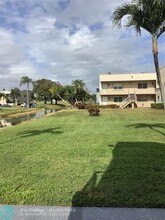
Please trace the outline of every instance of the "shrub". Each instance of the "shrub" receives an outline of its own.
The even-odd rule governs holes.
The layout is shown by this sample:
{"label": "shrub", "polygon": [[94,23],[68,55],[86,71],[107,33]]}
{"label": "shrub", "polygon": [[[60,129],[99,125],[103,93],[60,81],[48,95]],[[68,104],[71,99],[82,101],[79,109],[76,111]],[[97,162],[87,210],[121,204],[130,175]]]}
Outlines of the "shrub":
{"label": "shrub", "polygon": [[103,108],[103,109],[108,107],[105,105],[100,105],[99,108]]}
{"label": "shrub", "polygon": [[119,105],[114,104],[110,104],[108,105],[101,105],[98,107],[103,108],[119,108]]}
{"label": "shrub", "polygon": [[115,104],[110,104],[109,103],[108,108],[119,108],[119,106]]}
{"label": "shrub", "polygon": [[159,109],[163,109],[164,107],[163,103],[152,103],[151,106],[151,108]]}
{"label": "shrub", "polygon": [[83,103],[79,103],[75,106],[79,109],[85,109],[85,104]]}
{"label": "shrub", "polygon": [[99,116],[100,115],[100,111],[98,107],[96,107],[90,106],[92,107],[88,108],[89,115],[92,116]]}

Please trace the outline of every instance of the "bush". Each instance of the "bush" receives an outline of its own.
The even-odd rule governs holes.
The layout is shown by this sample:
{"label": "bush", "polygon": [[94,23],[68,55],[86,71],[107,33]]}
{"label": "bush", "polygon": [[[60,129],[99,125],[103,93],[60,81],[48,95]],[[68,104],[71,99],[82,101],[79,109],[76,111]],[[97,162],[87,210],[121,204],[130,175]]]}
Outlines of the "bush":
{"label": "bush", "polygon": [[98,107],[103,108],[119,108],[119,105],[114,104],[110,104],[108,105],[101,105]]}
{"label": "bush", "polygon": [[83,103],[79,103],[75,106],[79,109],[85,109],[85,104]]}
{"label": "bush", "polygon": [[99,116],[100,115],[100,111],[99,108],[95,107],[91,106],[93,107],[91,107],[87,109],[89,113],[90,116]]}
{"label": "bush", "polygon": [[109,103],[108,108],[119,108],[119,106],[115,104],[110,104]]}
{"label": "bush", "polygon": [[151,106],[151,108],[160,109],[164,109],[164,107],[163,103],[152,103]]}

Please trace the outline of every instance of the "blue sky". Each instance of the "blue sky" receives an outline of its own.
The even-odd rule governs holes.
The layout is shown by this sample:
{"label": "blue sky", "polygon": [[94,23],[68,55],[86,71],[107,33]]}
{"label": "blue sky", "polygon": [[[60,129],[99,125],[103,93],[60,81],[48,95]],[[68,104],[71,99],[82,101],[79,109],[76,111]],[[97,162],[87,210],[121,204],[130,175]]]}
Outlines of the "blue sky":
{"label": "blue sky", "polygon": [[[14,0],[0,0],[0,82],[1,80],[0,89],[10,89],[19,86],[20,79],[24,75],[28,76],[34,80],[46,78],[60,82],[62,85],[71,84],[72,80],[79,79],[83,79],[91,92],[95,92],[95,90],[98,85],[99,74],[105,73],[154,72],[154,68],[152,55],[151,38],[147,32],[143,31],[142,36],[138,36],[132,28],[128,29],[117,30],[112,27],[112,14],[116,6],[122,4],[125,0],[104,0],[100,1],[92,0]],[[165,66],[165,34],[159,38],[159,52],[160,66]]]}

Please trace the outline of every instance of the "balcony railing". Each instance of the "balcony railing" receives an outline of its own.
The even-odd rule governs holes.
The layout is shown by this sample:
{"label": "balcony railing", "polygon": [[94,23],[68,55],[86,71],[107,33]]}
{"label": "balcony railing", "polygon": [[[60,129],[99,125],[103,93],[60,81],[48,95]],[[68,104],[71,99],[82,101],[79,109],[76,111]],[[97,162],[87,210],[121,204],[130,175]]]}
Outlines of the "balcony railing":
{"label": "balcony railing", "polygon": [[100,95],[129,95],[131,93],[135,93],[140,95],[145,94],[143,95],[151,94],[151,95],[156,93],[156,92],[155,88],[149,88],[147,89],[101,89],[100,91]]}

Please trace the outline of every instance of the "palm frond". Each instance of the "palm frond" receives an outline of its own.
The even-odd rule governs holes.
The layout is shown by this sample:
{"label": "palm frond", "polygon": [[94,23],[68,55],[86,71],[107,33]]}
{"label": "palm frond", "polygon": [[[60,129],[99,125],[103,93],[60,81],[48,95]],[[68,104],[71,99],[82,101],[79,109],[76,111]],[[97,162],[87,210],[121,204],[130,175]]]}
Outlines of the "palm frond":
{"label": "palm frond", "polygon": [[135,0],[131,2],[133,3],[126,3],[116,8],[116,9],[113,14],[113,25],[118,27],[119,29],[121,26],[121,22],[122,18],[126,15],[129,15],[128,20],[125,26],[127,27],[134,26],[135,29],[137,33],[141,34],[141,28],[145,29],[146,30],[152,35],[158,35],[158,38],[165,30],[164,25],[162,25],[165,21],[165,0]]}
{"label": "palm frond", "polygon": [[119,28],[121,27],[121,23],[122,19],[125,15],[132,15],[132,11],[134,10],[134,5],[133,5],[129,3],[126,3],[116,8],[113,14],[113,26],[119,27]]}

